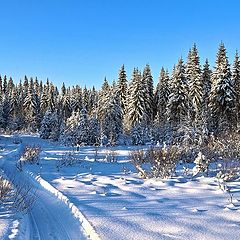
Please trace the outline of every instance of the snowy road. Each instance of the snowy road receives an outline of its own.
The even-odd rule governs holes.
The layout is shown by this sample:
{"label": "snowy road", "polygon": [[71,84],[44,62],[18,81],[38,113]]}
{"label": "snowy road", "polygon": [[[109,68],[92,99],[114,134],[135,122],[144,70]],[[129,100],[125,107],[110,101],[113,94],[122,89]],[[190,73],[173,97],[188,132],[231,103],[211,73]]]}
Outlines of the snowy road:
{"label": "snowy road", "polygon": [[29,214],[30,232],[30,239],[50,239],[48,240],[55,239],[67,240],[74,239],[72,240],[83,239],[87,239],[83,232],[79,222],[72,215],[67,207],[63,203],[50,193],[40,187],[37,191],[37,199],[34,205]]}
{"label": "snowy road", "polygon": [[[33,240],[37,239],[46,240],[75,240],[88,239],[79,221],[73,216],[68,207],[55,196],[49,192],[39,185],[39,183],[32,178],[26,173],[17,171],[15,165],[16,156],[18,155],[22,148],[13,145],[9,145],[12,146],[1,153],[1,167],[9,177],[15,175],[15,181],[22,182],[28,184],[32,186],[34,190],[36,195],[36,199],[34,204],[32,208],[27,215],[23,218],[26,222],[22,225],[26,225],[23,229],[19,230],[14,239],[22,239],[26,240],[30,239]],[[9,239],[7,235],[5,239]],[[21,229],[21,223],[20,226]]]}

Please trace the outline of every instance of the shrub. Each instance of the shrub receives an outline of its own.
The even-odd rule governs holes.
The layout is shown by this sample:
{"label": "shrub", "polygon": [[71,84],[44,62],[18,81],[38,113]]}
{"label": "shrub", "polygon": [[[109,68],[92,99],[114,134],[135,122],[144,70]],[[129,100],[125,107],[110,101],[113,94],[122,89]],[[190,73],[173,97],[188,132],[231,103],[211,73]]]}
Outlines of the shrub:
{"label": "shrub", "polygon": [[136,169],[142,178],[148,178],[149,173],[143,168],[143,164],[146,163],[145,155],[144,151],[140,149],[141,150],[136,150],[131,152],[130,154],[131,160]]}
{"label": "shrub", "polygon": [[72,152],[67,152],[63,154],[61,158],[57,161],[57,169],[59,169],[61,167],[67,166],[71,166],[79,162],[79,159],[74,152],[75,151],[70,151]]}
{"label": "shrub", "polygon": [[12,196],[13,202],[12,207],[17,210],[16,211],[20,212],[24,212],[27,213],[32,207],[36,199],[36,193],[33,189],[32,186],[26,183],[15,184],[14,182],[14,188]]}
{"label": "shrub", "polygon": [[32,186],[27,184],[28,183],[16,183],[16,181],[10,181],[6,179],[2,176],[0,176],[0,199],[1,203],[10,202],[11,202],[11,206],[10,207],[14,209],[18,212],[24,212],[26,213],[33,205],[35,201],[36,197],[35,190],[34,192]]}
{"label": "shrub", "polygon": [[193,169],[193,176],[197,175],[199,173],[204,173],[202,174],[206,173],[208,174],[209,165],[209,161],[208,158],[205,157],[205,155],[203,155],[201,151],[200,151],[194,161],[195,165]]}
{"label": "shrub", "polygon": [[12,185],[11,185],[10,181],[6,180],[8,179],[3,178],[3,176],[0,176],[0,201],[3,201],[8,196],[12,189]]}
{"label": "shrub", "polygon": [[[179,160],[181,152],[177,146],[173,145],[168,146],[168,148],[165,144],[163,147],[153,147],[148,150],[145,152],[142,150],[137,150],[132,152],[131,154],[131,158],[133,163],[137,170],[143,178],[147,178],[151,177],[158,178],[158,177],[162,178],[166,178],[171,177],[175,174],[176,166]],[[145,166],[149,166],[148,168]]]}
{"label": "shrub", "polygon": [[180,154],[179,148],[174,145],[170,145],[168,148],[166,145],[162,147],[152,148],[148,151],[146,157],[150,160],[151,168],[151,173],[153,177],[158,178],[156,177],[165,178],[171,177],[175,174],[176,166],[178,162]]}
{"label": "shrub", "polygon": [[16,165],[19,170],[22,171],[22,168],[25,163],[36,164],[34,163],[39,164],[39,157],[41,150],[40,146],[26,146],[24,149],[23,153],[20,158],[17,162]]}
{"label": "shrub", "polygon": [[106,157],[105,158],[107,162],[112,163],[117,161],[117,154],[115,150],[111,149],[110,149],[106,151]]}

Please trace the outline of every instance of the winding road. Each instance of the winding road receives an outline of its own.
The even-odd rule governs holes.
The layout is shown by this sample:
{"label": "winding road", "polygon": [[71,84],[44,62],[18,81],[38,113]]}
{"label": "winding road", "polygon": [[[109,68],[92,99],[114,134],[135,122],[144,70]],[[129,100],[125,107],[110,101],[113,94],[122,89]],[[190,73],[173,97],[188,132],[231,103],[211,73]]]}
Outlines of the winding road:
{"label": "winding road", "polygon": [[26,173],[17,171],[15,165],[16,158],[19,154],[21,152],[22,146],[10,144],[11,148],[6,144],[6,151],[1,152],[0,166],[8,177],[12,177],[14,175],[15,182],[22,182],[31,185],[35,192],[36,199],[31,209],[29,210],[27,218],[27,226],[25,230],[27,232],[22,232],[21,235],[17,235],[15,239],[36,240],[83,240],[88,239],[79,221],[73,216],[68,207],[55,196],[42,187],[39,183],[32,178]]}

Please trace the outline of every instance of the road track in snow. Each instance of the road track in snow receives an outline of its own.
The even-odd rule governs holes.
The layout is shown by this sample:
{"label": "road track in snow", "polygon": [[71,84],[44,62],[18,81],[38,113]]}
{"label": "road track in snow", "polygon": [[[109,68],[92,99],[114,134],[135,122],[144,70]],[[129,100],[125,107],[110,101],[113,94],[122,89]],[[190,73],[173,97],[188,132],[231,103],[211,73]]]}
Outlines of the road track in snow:
{"label": "road track in snow", "polygon": [[37,198],[35,203],[33,207],[29,212],[30,232],[31,239],[35,240],[39,239],[56,240],[70,240],[87,239],[81,227],[79,222],[73,217],[66,205],[65,205],[58,199],[50,193],[40,187],[37,189],[36,194]]}
{"label": "road track in snow", "polygon": [[21,182],[30,186],[31,185],[36,195],[36,199],[32,207],[28,213],[28,222],[29,226],[27,228],[29,232],[22,233],[30,238],[19,235],[20,240],[24,237],[24,240],[83,240],[88,239],[79,221],[72,214],[69,208],[55,196],[42,187],[41,187],[39,183],[32,178],[27,174],[25,174],[16,170],[15,163],[16,157],[19,152],[18,149],[16,149],[9,152],[9,154],[4,154],[2,160],[1,165],[7,175],[8,172],[10,178],[14,172],[15,177],[15,181]]}

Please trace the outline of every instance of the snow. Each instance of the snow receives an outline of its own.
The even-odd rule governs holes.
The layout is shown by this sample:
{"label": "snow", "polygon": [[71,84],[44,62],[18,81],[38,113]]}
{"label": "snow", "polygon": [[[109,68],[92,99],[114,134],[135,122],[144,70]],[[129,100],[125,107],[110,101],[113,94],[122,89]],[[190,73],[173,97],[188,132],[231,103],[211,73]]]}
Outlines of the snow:
{"label": "snow", "polygon": [[[229,194],[220,190],[218,184],[213,177],[197,177],[193,179],[189,179],[182,176],[169,179],[152,179],[144,180],[139,178],[128,158],[130,149],[125,146],[117,147],[113,150],[117,153],[117,161],[112,163],[106,162],[105,158],[110,150],[100,147],[98,153],[98,161],[94,161],[94,148],[88,147],[81,147],[79,152],[74,153],[79,158],[79,162],[72,166],[57,168],[56,164],[66,151],[72,151],[73,149],[30,136],[21,136],[23,143],[37,144],[41,146],[40,165],[24,165],[24,178],[31,182],[37,190],[39,199],[30,213],[29,222],[24,222],[30,226],[28,231],[35,235],[37,230],[48,233],[48,235],[43,235],[41,239],[51,239],[49,233],[56,234],[56,239],[62,239],[67,234],[72,234],[72,239],[78,239],[76,234],[82,234],[84,239],[83,231],[80,227],[80,221],[87,235],[92,239],[139,239],[143,240],[160,239],[239,239],[240,229],[240,187],[239,180],[229,183],[234,198],[231,204],[229,200]],[[7,149],[0,153],[3,166],[10,167],[13,160],[8,157],[19,153],[20,145],[11,144],[11,137],[5,138],[1,136],[1,141]],[[28,226],[22,227],[23,222],[15,222],[14,231],[8,233],[15,234],[19,228],[22,233]],[[0,214],[0,229],[10,227],[10,220],[5,221]],[[6,230],[0,230],[0,236],[6,235]],[[67,227],[70,223],[70,226],[64,231],[61,226]],[[48,224],[43,221],[47,218]],[[46,217],[41,218],[42,214]],[[50,227],[54,229],[52,232]]]}

